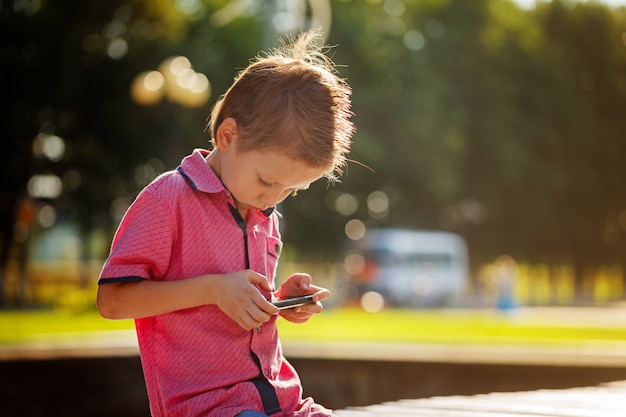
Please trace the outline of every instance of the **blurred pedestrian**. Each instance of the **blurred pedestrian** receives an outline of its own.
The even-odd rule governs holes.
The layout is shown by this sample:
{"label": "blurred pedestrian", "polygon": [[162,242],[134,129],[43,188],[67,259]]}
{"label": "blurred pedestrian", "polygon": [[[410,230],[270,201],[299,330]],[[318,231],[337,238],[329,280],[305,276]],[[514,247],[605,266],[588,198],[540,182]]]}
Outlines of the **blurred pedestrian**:
{"label": "blurred pedestrian", "polygon": [[510,256],[506,255],[502,255],[495,261],[495,279],[498,291],[498,309],[503,312],[510,313],[518,307],[515,295],[516,275],[516,271],[517,265],[514,259]]}

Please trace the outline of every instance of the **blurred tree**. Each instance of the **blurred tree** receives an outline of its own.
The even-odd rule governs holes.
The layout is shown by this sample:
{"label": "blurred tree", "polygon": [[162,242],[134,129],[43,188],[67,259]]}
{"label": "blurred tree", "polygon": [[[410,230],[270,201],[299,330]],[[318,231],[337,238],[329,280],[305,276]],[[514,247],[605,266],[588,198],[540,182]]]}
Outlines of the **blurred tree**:
{"label": "blurred tree", "polygon": [[[182,151],[176,146],[204,141],[203,122],[207,109],[191,110],[166,102],[149,111],[133,104],[128,96],[131,79],[141,71],[154,68],[167,56],[186,51],[180,46],[186,38],[188,25],[211,10],[208,5],[197,3],[194,9],[185,9],[168,0],[150,1],[137,0],[97,1],[86,2],[66,0],[51,2],[29,1],[3,2],[0,11],[0,68],[5,84],[2,96],[1,127],[5,145],[1,161],[3,184],[0,202],[2,225],[0,232],[0,306],[3,301],[4,273],[15,239],[16,211],[21,200],[28,198],[27,183],[34,174],[51,174],[62,181],[64,192],[57,198],[38,198],[39,203],[51,205],[59,220],[66,219],[80,226],[85,234],[96,227],[110,229],[140,187],[165,166],[176,164]],[[42,151],[46,137],[61,138],[62,154],[52,159]],[[207,52],[207,60],[219,61],[223,58]],[[221,55],[228,48],[217,46]],[[223,1],[215,4],[214,8],[223,6]]]}
{"label": "blurred tree", "polygon": [[[474,263],[487,262],[506,252],[521,261],[576,264],[581,272],[584,266],[625,262],[626,204],[623,199],[624,157],[624,90],[624,9],[612,9],[598,3],[541,2],[536,9],[522,10],[510,1],[397,1],[335,2],[332,42],[340,45],[335,59],[348,67],[342,70],[354,89],[355,120],[358,128],[352,157],[374,168],[375,174],[352,165],[344,182],[331,191],[322,187],[314,191],[314,207],[321,207],[317,219],[296,200],[287,203],[289,225],[299,245],[335,249],[344,238],[342,225],[355,216],[368,224],[452,230],[463,234],[469,241]],[[323,203],[337,191],[354,194],[360,202],[358,211],[344,217]],[[386,218],[371,218],[365,208],[367,195],[376,189],[386,191],[392,203]],[[315,237],[322,217],[325,238]]]}
{"label": "blurred tree", "polygon": [[626,53],[624,40],[625,10],[613,10],[596,3],[569,5],[564,2],[556,1],[540,10],[539,16],[545,29],[548,49],[561,51],[560,65],[554,65],[553,70],[568,86],[570,104],[566,107],[573,110],[552,126],[556,135],[551,152],[555,166],[553,178],[559,176],[559,185],[554,191],[552,223],[557,234],[551,243],[552,254],[576,264],[579,272],[586,266],[595,266],[610,263],[626,263],[624,256],[626,249],[624,217],[626,206],[623,190],[623,179],[626,173],[626,143],[623,136],[626,123],[622,110],[626,104],[625,85]]}
{"label": "blurred tree", "polygon": [[[332,2],[333,23],[327,43],[339,46],[330,53],[354,90],[353,97],[357,135],[343,182],[330,187],[322,181],[280,207],[285,215],[284,241],[303,252],[334,256],[345,238],[344,225],[357,218],[367,226],[395,226],[458,231],[468,239],[474,263],[489,261],[504,253],[527,262],[575,263],[578,267],[626,261],[626,203],[622,187],[626,168],[625,124],[626,12],[594,2],[588,3],[555,0],[524,11],[509,0],[337,0]],[[0,271],[12,255],[15,259],[29,227],[16,227],[39,217],[26,211],[16,218],[18,206],[28,207],[27,184],[34,174],[54,174],[62,181],[63,191],[58,198],[39,198],[37,202],[55,208],[58,218],[79,224],[84,233],[99,227],[110,233],[137,191],[161,170],[174,168],[191,149],[206,145],[205,120],[213,101],[229,86],[236,71],[272,42],[267,28],[275,21],[270,2],[206,0],[21,1],[4,1],[0,9],[0,71],[6,81],[2,94],[1,133],[6,147],[0,157],[3,185],[0,196]],[[187,56],[195,69],[208,77],[214,92],[209,103],[199,108],[188,108],[167,100],[151,106],[139,106],[129,98],[129,87],[138,73],[157,69],[164,59],[176,55]],[[61,158],[51,158],[41,149],[45,141],[56,135],[65,147]],[[375,195],[389,206],[377,212],[367,205]]]}

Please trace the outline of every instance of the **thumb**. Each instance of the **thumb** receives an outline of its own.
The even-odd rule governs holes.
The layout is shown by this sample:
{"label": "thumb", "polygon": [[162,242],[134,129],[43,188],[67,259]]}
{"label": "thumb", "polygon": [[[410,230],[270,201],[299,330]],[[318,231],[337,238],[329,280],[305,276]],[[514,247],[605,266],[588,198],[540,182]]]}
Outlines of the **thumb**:
{"label": "thumb", "polygon": [[308,291],[312,280],[311,276],[308,274],[302,273],[298,273],[293,275],[296,284],[299,289],[306,291]]}

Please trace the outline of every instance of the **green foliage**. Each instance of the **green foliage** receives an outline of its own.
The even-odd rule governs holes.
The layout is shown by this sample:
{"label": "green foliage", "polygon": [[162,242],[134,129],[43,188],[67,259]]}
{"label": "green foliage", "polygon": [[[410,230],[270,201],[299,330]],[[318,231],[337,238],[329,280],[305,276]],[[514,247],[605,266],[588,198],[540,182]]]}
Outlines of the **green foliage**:
{"label": "green foliage", "polygon": [[[487,2],[435,1],[429,2],[404,2],[406,9],[402,16],[407,31],[418,31],[424,38],[423,46],[416,50],[407,47],[406,37],[389,31],[383,21],[389,18],[382,3],[373,7],[354,2],[337,5],[337,26],[353,29],[356,33],[334,32],[335,36],[359,41],[337,40],[340,46],[347,42],[348,77],[355,88],[355,104],[358,132],[354,149],[355,158],[375,168],[376,175],[363,171],[349,179],[351,187],[373,189],[387,184],[403,197],[387,221],[392,225],[451,229],[467,236],[475,260],[490,260],[502,252],[533,261],[570,261],[582,264],[623,261],[626,201],[615,187],[623,186],[625,147],[620,137],[625,119],[616,115],[624,104],[624,13],[599,4],[540,3],[536,9],[522,11],[508,1]],[[357,13],[362,25],[344,24],[343,19],[354,21]],[[382,144],[374,155],[370,141]]]}
{"label": "green foliage", "polygon": [[[626,13],[595,2],[543,1],[534,9],[522,10],[509,0],[418,0],[392,1],[332,0],[333,23],[327,43],[337,46],[331,54],[352,87],[357,132],[351,158],[373,170],[351,162],[342,183],[329,187],[322,182],[280,207],[285,216],[285,241],[300,250],[335,256],[344,238],[344,224],[355,217],[372,226],[395,226],[453,230],[467,237],[474,262],[490,261],[504,252],[521,261],[574,263],[578,266],[623,262],[626,248],[626,200],[622,184],[626,174],[625,109],[626,93],[624,32]],[[7,139],[1,162],[3,177],[15,179],[2,190],[4,264],[10,246],[17,204],[32,173],[51,172],[65,179],[68,172],[79,172],[81,184],[67,189],[54,203],[61,217],[80,224],[86,232],[96,227],[114,228],[117,219],[110,218],[112,201],[130,201],[143,185],[135,180],[136,170],[151,160],[153,169],[173,169],[192,148],[208,146],[204,125],[212,103],[226,90],[238,70],[263,49],[268,22],[261,7],[237,11],[224,20],[222,12],[235,3],[222,0],[191,2],[128,0],[79,2],[67,0],[52,2],[11,2],[0,9],[1,71],[7,83],[2,100],[2,136]],[[138,72],[155,69],[166,57],[179,54],[189,57],[195,69],[207,75],[214,89],[209,104],[194,110],[166,101],[152,107],[137,106],[129,98],[129,85]],[[40,132],[57,134],[67,142],[66,155],[56,164],[32,156],[32,141]],[[387,217],[371,218],[365,205],[368,194],[383,189],[391,203]],[[340,193],[350,193],[359,200],[358,210],[348,216],[337,213],[331,202]],[[117,37],[127,42],[127,54],[113,59],[106,50]]]}

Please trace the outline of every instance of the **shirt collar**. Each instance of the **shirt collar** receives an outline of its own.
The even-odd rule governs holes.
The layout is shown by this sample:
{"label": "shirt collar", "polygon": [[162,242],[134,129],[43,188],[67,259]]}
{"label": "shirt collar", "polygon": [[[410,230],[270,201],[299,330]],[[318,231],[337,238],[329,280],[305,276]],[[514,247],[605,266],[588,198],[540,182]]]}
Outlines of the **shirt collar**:
{"label": "shirt collar", "polygon": [[[212,194],[228,191],[204,158],[210,154],[210,151],[203,149],[195,149],[192,154],[185,157],[177,169],[185,178],[192,189]],[[271,207],[259,212],[268,217],[274,212],[275,208]]]}
{"label": "shirt collar", "polygon": [[205,158],[210,152],[203,149],[195,149],[192,154],[185,157],[177,169],[185,178],[192,189],[208,193],[218,193],[226,190],[223,184],[208,164]]}

